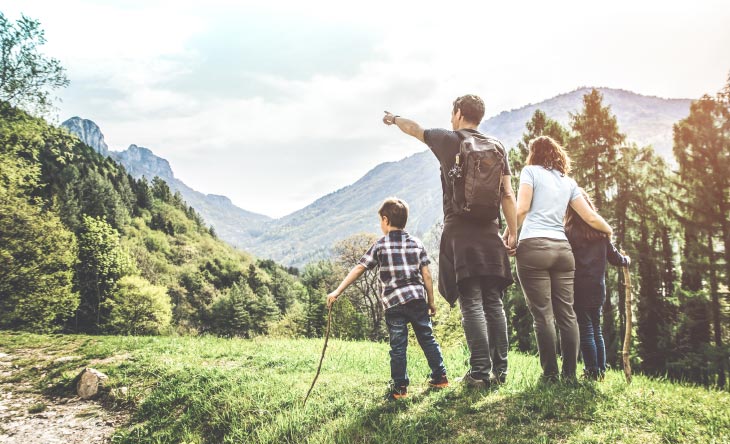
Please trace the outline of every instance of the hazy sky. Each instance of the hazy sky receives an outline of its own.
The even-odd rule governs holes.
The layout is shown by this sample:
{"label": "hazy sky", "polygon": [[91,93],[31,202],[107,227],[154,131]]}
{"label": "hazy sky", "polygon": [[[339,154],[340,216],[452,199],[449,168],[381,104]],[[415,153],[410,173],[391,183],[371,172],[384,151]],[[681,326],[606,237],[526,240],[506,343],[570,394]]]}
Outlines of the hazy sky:
{"label": "hazy sky", "polygon": [[60,60],[67,69],[71,85],[60,93],[59,121],[77,115],[99,124],[111,149],[122,150],[132,143],[152,149],[156,154],[169,160],[176,176],[198,191],[226,195],[242,208],[279,218],[353,182],[381,162],[399,160],[426,147],[380,122],[384,109],[416,119],[425,127],[448,126],[452,99],[467,92],[481,95],[487,104],[487,117],[585,86],[606,86],[669,98],[696,98],[721,89],[730,71],[730,3],[724,0],[573,2],[518,1],[480,2],[341,1],[251,2],[227,0],[171,1],[4,0],[0,9],[11,21],[22,13],[41,21],[48,41],[43,52]]}

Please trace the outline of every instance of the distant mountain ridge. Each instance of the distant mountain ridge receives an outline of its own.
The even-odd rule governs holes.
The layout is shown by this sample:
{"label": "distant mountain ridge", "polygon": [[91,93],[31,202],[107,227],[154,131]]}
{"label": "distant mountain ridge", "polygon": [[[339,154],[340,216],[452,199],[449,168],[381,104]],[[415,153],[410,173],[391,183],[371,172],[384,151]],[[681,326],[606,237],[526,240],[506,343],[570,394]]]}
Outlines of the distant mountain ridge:
{"label": "distant mountain ridge", "polygon": [[[612,113],[616,116],[620,131],[628,135],[628,139],[643,146],[652,145],[658,154],[671,159],[673,139],[672,125],[688,115],[691,99],[667,99],[637,94],[626,90],[606,88],[596,88],[603,96],[603,103],[610,106]],[[480,130],[498,138],[509,148],[515,147],[526,130],[524,125],[532,116],[535,110],[540,109],[550,117],[569,129],[570,113],[578,113],[583,107],[582,99],[584,95],[589,93],[594,88],[584,87],[535,104],[530,104],[515,110],[505,111],[482,122]]]}
{"label": "distant mountain ridge", "polygon": [[300,266],[312,260],[328,257],[330,249],[335,242],[360,232],[380,232],[377,210],[385,198],[395,195],[409,202],[410,212],[408,222],[408,230],[414,233],[426,232],[441,217],[442,211],[439,171],[439,165],[429,152],[422,152],[396,162],[388,162],[378,165],[355,183],[323,197],[304,208],[271,223],[263,234],[255,239],[249,251],[260,257],[280,258],[281,262]]}
{"label": "distant mountain ridge", "polygon": [[[199,193],[175,178],[168,162],[145,148],[131,145],[126,151],[109,153],[135,177],[145,176],[149,179],[158,176],[167,181],[173,190],[180,191],[186,201],[214,227],[222,239],[237,247],[245,249],[260,257],[270,258],[288,265],[301,266],[312,260],[326,258],[335,242],[358,232],[379,232],[376,210],[385,197],[395,195],[409,202],[411,212],[407,229],[420,237],[442,218],[441,188],[438,162],[428,150],[395,162],[388,162],[378,165],[353,184],[321,197],[311,204],[282,218],[274,219],[238,208],[226,197]],[[627,139],[642,146],[653,145],[657,152],[668,159],[672,158],[672,125],[688,115],[691,99],[668,99],[646,96],[619,89],[597,88],[603,95],[605,105],[609,105]],[[568,128],[570,113],[578,113],[583,107],[582,98],[593,88],[580,88],[544,101],[501,113],[482,122],[480,131],[498,138],[509,148],[515,147],[526,130],[525,124],[538,108]],[[98,150],[92,142],[102,140],[91,125],[68,121],[63,124],[73,132],[78,131],[91,139],[85,142]]]}
{"label": "distant mountain ridge", "polygon": [[244,210],[234,205],[228,197],[218,195],[201,193],[191,188],[175,177],[172,168],[167,160],[155,155],[150,149],[132,144],[124,151],[109,151],[103,140],[103,135],[97,125],[89,120],[74,117],[65,121],[61,125],[77,136],[84,142],[98,152],[108,155],[113,159],[123,165],[127,172],[137,179],[144,177],[151,181],[155,177],[159,177],[167,182],[173,192],[179,191],[186,202],[196,210],[204,219],[208,223],[214,227],[218,236],[233,246],[245,249],[251,243],[251,239],[261,233],[261,227],[273,220],[267,216]]}

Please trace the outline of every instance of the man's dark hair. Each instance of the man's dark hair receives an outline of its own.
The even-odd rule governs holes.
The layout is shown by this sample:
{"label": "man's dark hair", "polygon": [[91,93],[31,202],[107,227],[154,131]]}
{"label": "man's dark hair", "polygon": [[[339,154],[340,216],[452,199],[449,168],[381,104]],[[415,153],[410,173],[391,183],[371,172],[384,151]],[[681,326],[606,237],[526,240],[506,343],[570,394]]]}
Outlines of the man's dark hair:
{"label": "man's dark hair", "polygon": [[456,113],[457,110],[461,110],[461,114],[465,120],[471,123],[479,124],[484,116],[485,112],[485,106],[483,100],[475,95],[469,94],[457,98],[453,104],[453,113]]}
{"label": "man's dark hair", "polygon": [[392,227],[399,228],[405,228],[407,222],[409,209],[408,204],[404,201],[398,198],[393,197],[385,200],[378,211],[378,214],[382,217],[384,216],[388,218],[389,223]]}

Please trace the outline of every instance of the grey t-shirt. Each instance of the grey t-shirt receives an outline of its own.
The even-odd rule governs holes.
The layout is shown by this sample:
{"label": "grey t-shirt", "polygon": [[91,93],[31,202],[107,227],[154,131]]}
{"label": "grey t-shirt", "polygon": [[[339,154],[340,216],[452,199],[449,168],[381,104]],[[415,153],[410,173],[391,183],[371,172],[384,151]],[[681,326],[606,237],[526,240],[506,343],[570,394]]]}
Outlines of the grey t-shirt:
{"label": "grey t-shirt", "polygon": [[531,205],[524,222],[519,236],[519,240],[539,237],[566,240],[563,222],[567,207],[571,201],[581,196],[579,187],[571,177],[562,176],[560,172],[535,165],[528,165],[523,168],[520,177],[520,184],[532,185],[533,193]]}
{"label": "grey t-shirt", "polygon": [[[500,237],[497,220],[491,223],[478,222],[456,215],[451,204],[451,186],[444,174],[454,166],[455,158],[460,148],[460,138],[456,132],[444,129],[428,129],[423,132],[425,141],[439,161],[441,168],[441,174],[444,216],[444,227],[440,243],[439,264],[439,291],[453,307],[459,296],[458,283],[473,277],[488,277],[502,289],[513,283],[509,257]],[[511,175],[507,155],[504,159],[503,175]],[[495,140],[502,152],[506,154],[502,144]],[[478,131],[466,130],[473,133]]]}

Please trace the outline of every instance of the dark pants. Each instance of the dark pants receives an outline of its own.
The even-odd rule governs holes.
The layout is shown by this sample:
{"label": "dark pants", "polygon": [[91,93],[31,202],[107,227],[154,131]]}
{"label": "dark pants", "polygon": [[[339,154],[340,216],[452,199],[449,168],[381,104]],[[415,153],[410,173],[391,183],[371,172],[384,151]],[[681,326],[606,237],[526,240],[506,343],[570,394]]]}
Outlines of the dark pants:
{"label": "dark pants", "polygon": [[417,299],[407,303],[388,308],[385,312],[385,318],[390,340],[391,376],[395,386],[409,386],[407,368],[408,323],[412,326],[417,340],[425,355],[432,372],[431,377],[438,377],[446,374],[441,351],[439,345],[434,338],[431,320],[428,314],[427,303],[422,299]]}
{"label": "dark pants", "polygon": [[543,374],[550,377],[559,375],[556,352],[557,339],[554,323],[556,321],[560,334],[560,345],[562,357],[562,375],[569,377],[575,377],[579,347],[579,331],[573,306],[573,299],[575,261],[569,241],[546,238],[529,238],[519,242],[516,255],[517,271],[528,306],[534,320],[534,326]]}
{"label": "dark pants", "polygon": [[462,314],[462,322],[468,347],[470,352],[470,374],[477,379],[489,380],[492,370],[496,376],[507,373],[507,353],[509,349],[506,318],[503,306],[501,285],[494,280],[487,277],[473,277],[459,282],[459,303]]}
{"label": "dark pants", "polygon": [[588,308],[575,307],[575,311],[580,332],[580,345],[586,372],[594,374],[599,374],[606,371],[605,347],[600,324],[602,307]]}

